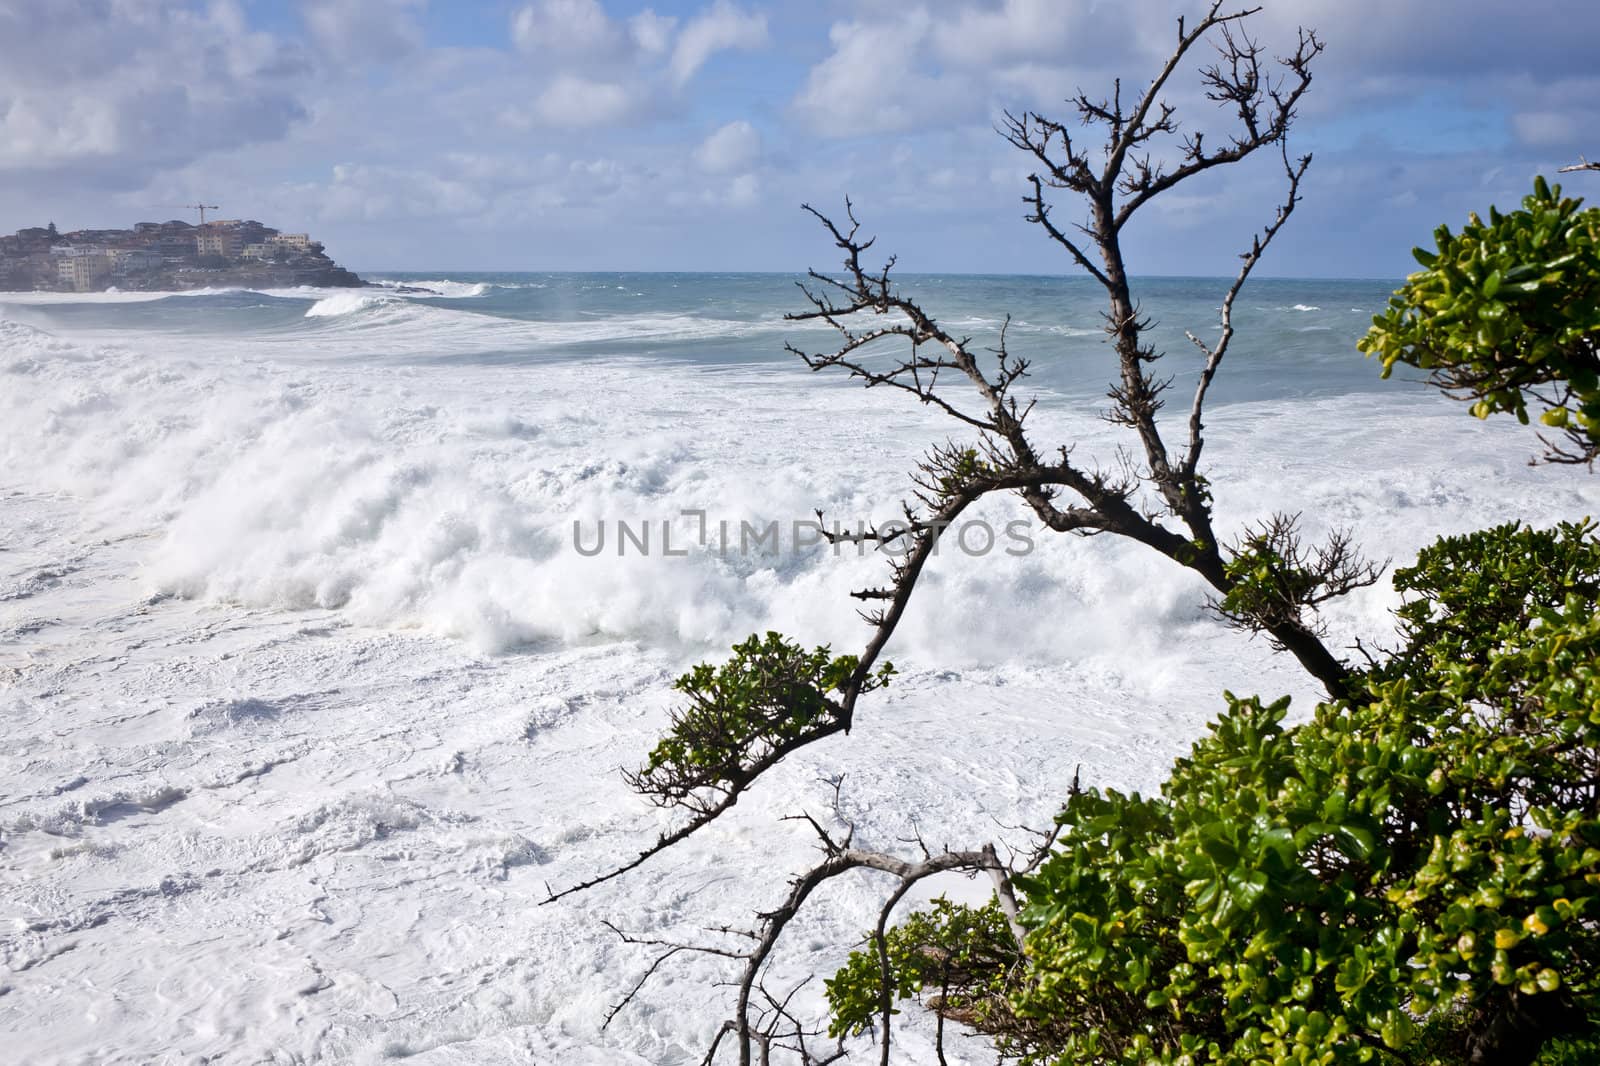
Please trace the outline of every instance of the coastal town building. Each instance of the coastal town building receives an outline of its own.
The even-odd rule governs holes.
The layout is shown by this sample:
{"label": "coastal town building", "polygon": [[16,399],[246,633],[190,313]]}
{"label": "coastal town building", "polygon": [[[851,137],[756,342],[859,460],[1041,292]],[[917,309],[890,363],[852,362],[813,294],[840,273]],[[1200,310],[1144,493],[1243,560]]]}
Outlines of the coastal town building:
{"label": "coastal town building", "polygon": [[157,245],[164,256],[185,257],[198,255],[196,236],[192,233],[167,231],[160,234],[157,240]]}
{"label": "coastal town building", "polygon": [[111,250],[107,253],[111,263],[113,273],[122,274],[141,273],[159,268],[165,259],[160,252],[146,248],[119,248]]}
{"label": "coastal town building", "polygon": [[84,292],[114,286],[138,289],[182,289],[216,285],[361,285],[360,279],[328,259],[321,244],[306,233],[283,233],[254,219],[209,220],[198,226],[179,220],[137,222],[131,229],[90,229],[61,232],[54,226],[28,227],[0,237],[0,289],[49,289]]}
{"label": "coastal town building", "polygon": [[273,240],[278,236],[278,232],[253,220],[219,220],[207,223],[198,228],[195,234],[197,254],[203,256],[220,256],[231,259],[241,258],[245,247]]}
{"label": "coastal town building", "polygon": [[201,256],[217,256],[226,257],[236,253],[233,244],[233,236],[230,232],[220,229],[207,229],[200,230],[195,236],[197,254]]}
{"label": "coastal town building", "polygon": [[95,290],[111,272],[111,258],[101,252],[59,256],[57,260],[57,276],[62,283],[74,291],[82,292]]}

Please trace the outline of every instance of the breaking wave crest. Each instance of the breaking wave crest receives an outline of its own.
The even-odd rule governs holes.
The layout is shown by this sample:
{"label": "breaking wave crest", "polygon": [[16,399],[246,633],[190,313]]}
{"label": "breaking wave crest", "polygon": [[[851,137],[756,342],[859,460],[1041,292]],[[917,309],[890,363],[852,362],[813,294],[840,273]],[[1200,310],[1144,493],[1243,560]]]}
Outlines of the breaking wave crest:
{"label": "breaking wave crest", "polygon": [[[880,560],[833,557],[825,548],[724,553],[694,544],[688,510],[756,528],[810,519],[817,507],[847,523],[895,517],[908,456],[945,429],[932,416],[902,419],[871,448],[805,449],[819,425],[879,425],[884,410],[875,393],[816,387],[792,371],[709,375],[662,366],[598,362],[537,367],[416,368],[375,378],[366,368],[155,356],[117,348],[87,349],[18,322],[0,322],[6,469],[27,474],[21,488],[74,493],[98,532],[157,533],[143,572],[148,591],[282,609],[332,608],[365,625],[423,628],[494,650],[537,641],[645,640],[717,645],[770,626],[848,643],[862,634],[846,606],[850,590],[881,579]],[[924,654],[954,660],[1109,657],[1131,671],[1183,655],[1184,633],[1207,625],[1201,589],[1185,574],[1136,546],[1038,536],[1033,552],[1011,559],[999,545],[978,564],[936,563],[899,638]],[[1246,405],[1218,416],[1212,435],[1225,513],[1241,522],[1287,506],[1388,532],[1378,543],[1417,541],[1424,529],[1474,525],[1486,490],[1529,506],[1538,494],[1504,445],[1461,444],[1463,477],[1450,482],[1415,468],[1404,448],[1370,449],[1346,465],[1335,459],[1355,417],[1370,423],[1363,439],[1384,440],[1397,419],[1425,418],[1412,401],[1355,415],[1338,402]],[[1039,427],[1113,454],[1092,411]],[[323,298],[326,318],[394,311],[385,298],[356,292]],[[1054,603],[1050,627],[1022,626],[989,604]],[[618,522],[651,529],[655,554],[618,553]],[[590,545],[603,526],[613,534],[604,553],[589,558],[574,550],[574,522]],[[1472,428],[1446,405],[1430,432],[1459,437]],[[1298,442],[1275,466],[1247,460],[1276,439]],[[663,556],[661,522],[672,522],[675,547],[691,544],[687,557]],[[983,516],[998,530],[1019,512],[1000,500]],[[460,314],[401,302],[410,313]],[[957,634],[944,621],[966,618]]]}
{"label": "breaking wave crest", "polygon": [[418,298],[434,297],[456,299],[475,298],[487,295],[495,289],[507,286],[485,282],[465,282],[447,279],[423,279],[406,281],[380,280],[375,282],[376,286],[404,291],[408,295]]}
{"label": "breaking wave crest", "polygon": [[305,318],[328,318],[354,314],[381,308],[401,306],[406,301],[394,296],[369,294],[361,290],[351,290],[318,299],[305,313]]}

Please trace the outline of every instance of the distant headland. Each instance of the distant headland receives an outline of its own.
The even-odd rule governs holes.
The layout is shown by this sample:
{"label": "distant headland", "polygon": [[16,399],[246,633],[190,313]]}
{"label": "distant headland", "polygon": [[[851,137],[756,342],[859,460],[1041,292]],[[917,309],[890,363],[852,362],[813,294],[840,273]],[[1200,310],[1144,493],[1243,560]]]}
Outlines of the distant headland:
{"label": "distant headland", "polygon": [[53,222],[44,227],[24,228],[9,236],[0,236],[0,291],[183,290],[212,287],[359,287],[368,283],[326,256],[323,244],[304,233],[284,233],[253,220],[203,220],[197,225],[178,220],[136,223],[131,229],[99,229],[59,232]]}

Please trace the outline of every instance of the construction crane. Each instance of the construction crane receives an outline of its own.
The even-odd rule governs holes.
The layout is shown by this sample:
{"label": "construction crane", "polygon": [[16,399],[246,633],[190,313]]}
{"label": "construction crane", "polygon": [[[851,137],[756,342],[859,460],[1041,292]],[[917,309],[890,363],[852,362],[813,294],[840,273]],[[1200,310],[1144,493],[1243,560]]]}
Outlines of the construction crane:
{"label": "construction crane", "polygon": [[205,212],[208,210],[219,210],[219,205],[199,203],[194,204],[174,205],[154,205],[158,209],[170,209],[175,208],[194,209],[199,211],[200,225],[205,225]]}

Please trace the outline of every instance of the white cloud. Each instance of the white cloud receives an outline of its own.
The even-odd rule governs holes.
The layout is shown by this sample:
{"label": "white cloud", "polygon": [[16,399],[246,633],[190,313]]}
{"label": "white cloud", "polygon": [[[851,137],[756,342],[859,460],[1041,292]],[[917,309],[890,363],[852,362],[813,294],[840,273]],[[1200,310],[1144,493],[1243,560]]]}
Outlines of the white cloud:
{"label": "white cloud", "polygon": [[805,84],[793,102],[794,111],[815,131],[828,136],[851,136],[904,130],[937,118],[946,121],[972,114],[974,101],[971,89],[952,76],[930,75],[922,55],[930,36],[933,21],[925,10],[918,7],[891,21],[836,23],[829,32],[834,52],[810,70]]}
{"label": "white cloud", "polygon": [[[998,8],[964,7],[952,18],[938,22],[932,34],[933,42],[943,56],[954,61],[982,65],[1001,60],[1059,54],[1069,43],[1082,18],[1073,16],[1086,10],[1086,5],[1061,3],[1057,0],[1005,0]],[[1108,12],[1102,9],[1094,13],[1103,20]]]}
{"label": "white cloud", "polygon": [[483,211],[489,203],[473,184],[420,169],[358,164],[340,164],[333,167],[332,181],[316,188],[315,209],[322,218],[364,218],[370,220],[468,215]]}
{"label": "white cloud", "polygon": [[629,29],[635,43],[642,52],[653,55],[665,53],[669,46],[678,20],[674,17],[657,15],[652,9],[646,9],[629,19]]}
{"label": "white cloud", "polygon": [[[515,0],[500,7],[499,42],[428,41],[418,0],[293,0],[303,18],[285,23],[256,0],[0,0],[0,209],[13,223],[124,224],[156,205],[212,196],[243,216],[331,234],[341,255],[376,263],[510,263],[537,247],[550,266],[746,262],[777,268],[812,257],[817,237],[791,204],[833,202],[851,191],[876,227],[913,219],[884,241],[925,268],[952,262],[950,249],[984,244],[946,237],[1016,223],[1016,196],[1030,167],[991,130],[997,106],[1039,107],[1058,116],[1075,87],[1103,93],[1120,73],[1126,90],[1152,72],[1152,53],[1169,49],[1180,0],[858,0],[802,11],[755,0]],[[1423,240],[1433,222],[1522,196],[1530,174],[1600,152],[1600,79],[1586,50],[1600,29],[1600,6],[1580,0],[1527,0],[1528,17],[1496,25],[1493,5],[1469,4],[1447,12],[1378,0],[1266,0],[1255,30],[1269,52],[1292,45],[1295,22],[1320,23],[1331,43],[1298,128],[1319,157],[1276,269],[1383,269],[1376,249],[1402,228]],[[1172,197],[1135,233],[1148,268],[1191,268],[1209,230],[1195,202]],[[1262,157],[1262,176],[1240,167],[1184,192],[1229,194],[1209,205],[1224,224],[1260,225],[1249,211],[1277,193],[1275,160]],[[709,97],[718,56],[767,43],[817,65],[796,75],[790,63],[726,64],[742,80],[715,79],[714,90],[793,103],[778,117]],[[1004,268],[1011,252],[973,250],[964,268]],[[1205,105],[1184,110],[1185,132],[1228,117]],[[1383,222],[1358,233],[1342,215],[1369,209]],[[1173,97],[1186,104],[1202,50]],[[464,232],[506,234],[505,241],[461,240]],[[404,226],[370,226],[370,218],[406,219]],[[775,226],[771,240],[753,236],[763,220]],[[847,11],[829,34],[828,11]]]}
{"label": "white cloud", "polygon": [[615,50],[621,42],[621,33],[597,0],[540,0],[520,8],[513,14],[511,27],[513,42],[525,52],[548,51],[591,54]]}
{"label": "white cloud", "polygon": [[444,221],[464,227],[500,226],[513,222],[525,223],[550,213],[607,206],[632,193],[630,168],[610,157],[570,158],[557,153],[513,159],[472,154],[454,153],[412,165],[342,163],[331,167],[326,180],[294,183],[282,189],[275,208],[297,218],[316,220],[323,224],[347,224],[351,221],[424,223]]}
{"label": "white cloud", "polygon": [[695,151],[694,158],[701,168],[711,173],[727,173],[744,169],[761,154],[761,135],[748,121],[737,120],[721,127],[708,136]]}
{"label": "white cloud", "polygon": [[720,51],[731,49],[755,50],[762,47],[769,41],[765,14],[748,14],[725,0],[718,0],[711,8],[699,14],[687,24],[680,35],[668,66],[672,80],[678,87],[686,84],[711,56]]}
{"label": "white cloud", "polygon": [[423,45],[423,34],[414,17],[414,11],[422,7],[426,0],[306,0],[302,8],[302,15],[314,40],[335,61],[348,64],[391,61],[415,52]]}
{"label": "white cloud", "polygon": [[[681,91],[705,63],[720,50],[757,48],[767,42],[766,16],[746,12],[726,0],[720,0],[701,10],[679,30],[679,19],[645,8],[624,21],[612,19],[598,0],[536,0],[517,9],[511,17],[511,37],[518,50],[537,57],[540,72],[559,74],[524,122],[571,124],[575,121],[561,117],[569,107],[594,116],[594,121],[611,121],[634,110],[631,103],[624,105],[622,95],[640,99],[648,90]],[[578,86],[598,87],[588,100],[579,99]],[[623,84],[632,87],[618,94]]]}
{"label": "white cloud", "polygon": [[309,67],[303,54],[269,35],[248,31],[238,6],[220,2],[202,13],[151,0],[133,0],[109,5],[88,0],[62,0],[48,4],[0,4],[0,168],[0,172],[60,174],[83,186],[136,188],[154,174],[213,152],[281,138],[307,113],[301,96]]}
{"label": "white cloud", "polygon": [[725,202],[729,206],[740,208],[747,208],[755,206],[760,202],[760,181],[754,173],[746,173],[737,176],[729,185]]}
{"label": "white cloud", "polygon": [[550,126],[571,126],[606,125],[620,121],[633,112],[635,102],[629,91],[619,84],[590,80],[576,76],[562,74],[550,83],[533,102],[533,114],[542,124]]}

